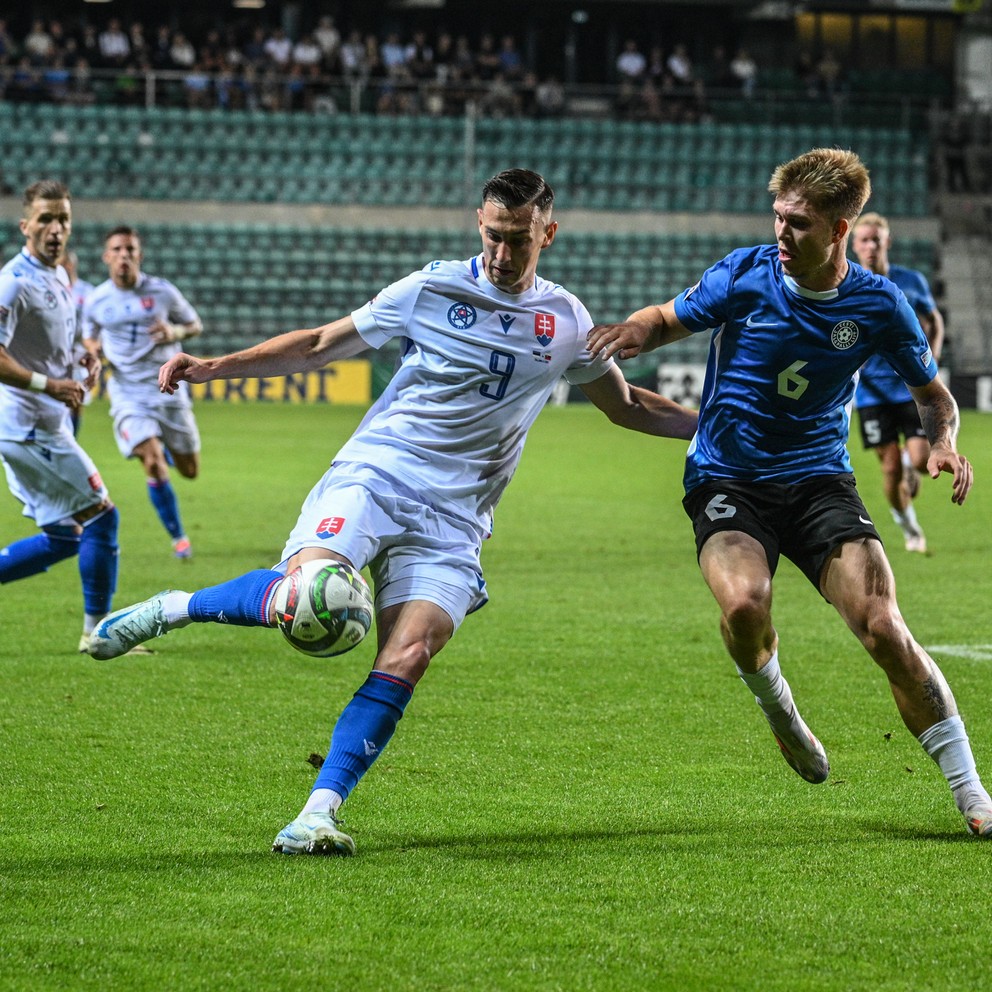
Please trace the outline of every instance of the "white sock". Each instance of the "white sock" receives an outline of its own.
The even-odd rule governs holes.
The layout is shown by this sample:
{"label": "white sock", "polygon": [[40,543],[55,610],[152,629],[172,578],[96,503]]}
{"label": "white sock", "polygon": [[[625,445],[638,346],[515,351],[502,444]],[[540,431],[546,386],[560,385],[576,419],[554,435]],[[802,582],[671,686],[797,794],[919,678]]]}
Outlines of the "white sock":
{"label": "white sock", "polygon": [[963,722],[959,716],[953,716],[935,724],[919,735],[919,740],[924,749],[937,763],[949,784],[959,809],[963,812],[978,806],[992,807],[992,800],[982,785],[978,775],[974,758]]}
{"label": "white sock", "polygon": [[88,614],[84,614],[83,627],[83,633],[87,634],[92,633],[95,628],[104,617],[107,614],[92,615]]}
{"label": "white sock", "polygon": [[301,811],[300,815],[318,812],[329,812],[334,816],[344,800],[336,791],[328,789],[315,789],[311,794],[307,802]]}
{"label": "white sock", "polygon": [[163,597],[162,606],[166,622],[171,629],[185,626],[190,623],[189,604],[192,597],[191,593],[180,591],[170,591]]}
{"label": "white sock", "polygon": [[776,651],[765,666],[756,673],[743,672],[737,665],[737,671],[740,678],[755,695],[755,700],[767,716],[777,716],[784,712],[790,716],[795,714],[795,707],[790,687],[782,675]]}
{"label": "white sock", "polygon": [[910,502],[905,510],[901,511],[891,508],[893,518],[903,531],[911,536],[915,536],[919,529],[918,521],[916,515],[914,506]]}

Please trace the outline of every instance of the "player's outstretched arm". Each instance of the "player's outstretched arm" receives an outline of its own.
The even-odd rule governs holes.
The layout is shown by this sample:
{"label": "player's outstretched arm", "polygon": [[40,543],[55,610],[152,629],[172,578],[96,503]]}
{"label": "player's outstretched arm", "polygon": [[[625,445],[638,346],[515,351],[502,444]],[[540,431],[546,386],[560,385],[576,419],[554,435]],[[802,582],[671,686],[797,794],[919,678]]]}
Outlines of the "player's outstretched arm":
{"label": "player's outstretched arm", "polygon": [[688,336],[691,332],[677,319],[673,300],[661,305],[653,305],[634,312],[623,323],[595,325],[587,335],[588,348],[594,354],[603,351],[607,357],[614,356],[620,359],[626,359]]}
{"label": "player's outstretched arm", "polygon": [[617,365],[612,367],[598,379],[580,386],[585,395],[616,424],[625,428],[659,436],[687,439],[691,439],[696,431],[698,416],[696,412],[647,389],[629,385]]}
{"label": "player's outstretched arm", "polygon": [[973,484],[973,469],[968,459],[957,451],[956,444],[959,425],[959,415],[956,401],[938,377],[927,385],[910,389],[919,411],[922,424],[931,446],[931,451],[927,466],[930,476],[935,479],[943,472],[953,475],[952,492],[952,502],[959,504],[963,503]]}
{"label": "player's outstretched arm", "polygon": [[353,319],[349,316],[315,329],[293,331],[275,337],[244,350],[216,358],[196,358],[185,353],[175,355],[159,369],[159,387],[162,392],[173,394],[180,381],[200,383],[217,379],[287,375],[320,368],[332,361],[353,357],[369,347],[357,332]]}

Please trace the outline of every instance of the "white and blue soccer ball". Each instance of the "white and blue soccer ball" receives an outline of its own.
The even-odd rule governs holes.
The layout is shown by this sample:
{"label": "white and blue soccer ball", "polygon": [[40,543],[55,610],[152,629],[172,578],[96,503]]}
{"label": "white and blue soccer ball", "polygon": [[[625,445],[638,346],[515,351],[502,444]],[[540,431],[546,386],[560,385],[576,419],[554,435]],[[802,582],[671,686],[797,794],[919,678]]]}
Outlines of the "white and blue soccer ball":
{"label": "white and blue soccer ball", "polygon": [[277,625],[288,642],[299,651],[313,657],[328,657],[342,654],[356,647],[368,633],[373,623],[374,609],[373,597],[366,581],[358,571],[346,563],[326,559],[310,560],[289,572],[276,589],[274,603]]}

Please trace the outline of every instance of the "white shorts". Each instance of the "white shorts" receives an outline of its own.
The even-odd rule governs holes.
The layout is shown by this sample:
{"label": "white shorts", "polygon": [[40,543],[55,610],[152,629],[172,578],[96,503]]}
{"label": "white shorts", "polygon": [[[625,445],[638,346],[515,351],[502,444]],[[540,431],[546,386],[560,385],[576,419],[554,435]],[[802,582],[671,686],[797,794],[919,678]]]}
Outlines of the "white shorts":
{"label": "white shorts", "polygon": [[0,440],[0,455],[3,459],[10,491],[24,506],[24,515],[32,518],[41,527],[59,523],[103,501],[108,495],[95,464],[67,429],[59,432],[36,431],[33,441]]}
{"label": "white shorts", "polygon": [[488,599],[480,562],[480,548],[485,533],[465,520],[426,505],[397,483],[364,466],[331,467],[309,494],[285,546],[279,568],[285,569],[286,560],[304,548],[321,548],[341,554],[359,569],[369,566],[375,588],[377,612],[386,607],[415,600],[433,602],[448,613],[456,630],[466,615],[484,605]]}
{"label": "white shorts", "polygon": [[123,387],[112,378],[108,382],[108,393],[110,397],[110,413],[113,419],[113,429],[118,448],[124,457],[132,457],[135,447],[151,438],[159,438],[171,452],[179,454],[192,454],[200,451],[200,437],[191,404],[184,390],[170,397],[160,393],[154,388]]}

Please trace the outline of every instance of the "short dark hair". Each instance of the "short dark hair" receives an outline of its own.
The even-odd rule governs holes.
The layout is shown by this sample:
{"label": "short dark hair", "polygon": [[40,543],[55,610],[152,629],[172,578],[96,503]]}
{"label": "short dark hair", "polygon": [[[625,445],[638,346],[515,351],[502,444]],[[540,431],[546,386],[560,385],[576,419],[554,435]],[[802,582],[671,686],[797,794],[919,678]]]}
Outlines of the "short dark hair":
{"label": "short dark hair", "polygon": [[140,241],[140,235],[137,229],[128,225],[118,225],[106,233],[104,240],[105,245],[113,236],[123,236],[132,237]]}
{"label": "short dark hair", "polygon": [[493,202],[508,209],[514,209],[531,204],[543,213],[551,211],[554,199],[554,191],[541,175],[527,169],[508,169],[497,174],[486,182],[482,191],[482,202]]}
{"label": "short dark hair", "polygon": [[23,199],[23,206],[27,208],[38,199],[51,200],[70,199],[70,193],[68,187],[60,181],[52,179],[42,179],[31,184],[24,190]]}

